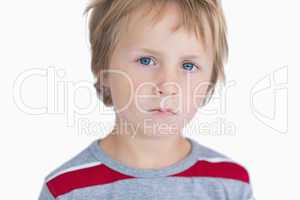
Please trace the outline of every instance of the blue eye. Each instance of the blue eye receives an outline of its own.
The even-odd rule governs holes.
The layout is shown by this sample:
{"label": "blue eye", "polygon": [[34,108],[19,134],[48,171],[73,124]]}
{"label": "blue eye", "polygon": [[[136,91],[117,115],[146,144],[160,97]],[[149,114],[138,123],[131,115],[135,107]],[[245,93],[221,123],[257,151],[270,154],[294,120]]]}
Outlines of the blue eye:
{"label": "blue eye", "polygon": [[192,63],[185,63],[183,66],[184,70],[185,69],[189,71],[194,71],[192,70],[193,68],[194,67],[199,68],[197,66]]}
{"label": "blue eye", "polygon": [[141,63],[139,64],[146,65],[150,65],[151,63],[151,61],[155,64],[152,59],[153,58],[147,57],[142,57],[137,60]]}

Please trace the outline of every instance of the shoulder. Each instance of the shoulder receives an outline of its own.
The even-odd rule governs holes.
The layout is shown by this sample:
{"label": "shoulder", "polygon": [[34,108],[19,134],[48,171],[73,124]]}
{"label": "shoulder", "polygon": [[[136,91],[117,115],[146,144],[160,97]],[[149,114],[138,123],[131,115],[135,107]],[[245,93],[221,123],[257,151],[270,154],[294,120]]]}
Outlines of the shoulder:
{"label": "shoulder", "polygon": [[230,157],[220,152],[209,147],[203,145],[195,141],[197,146],[197,162],[189,169],[195,178],[196,177],[207,178],[220,184],[226,193],[229,199],[252,199],[252,189],[251,185],[250,176],[247,168],[242,164],[234,160]]}
{"label": "shoulder", "polygon": [[55,168],[46,175],[45,179],[48,180],[52,179],[57,176],[64,173],[78,169],[84,168],[90,166],[96,165],[100,163],[93,155],[90,151],[90,146],[87,146],[87,147],[83,149],[78,153],[74,155],[69,159],[64,162]]}
{"label": "shoulder", "polygon": [[52,196],[56,197],[62,194],[69,192],[72,188],[76,186],[77,183],[75,179],[83,177],[87,173],[93,173],[102,163],[95,157],[91,151],[91,146],[96,142],[94,141],[90,145],[83,149],[78,153],[51,171],[46,175],[44,179],[45,185],[51,194]]}
{"label": "shoulder", "polygon": [[209,147],[203,145],[194,140],[194,143],[196,147],[196,153],[197,161],[193,167],[198,171],[205,172],[205,175],[210,175],[217,178],[232,179],[238,181],[244,182],[245,183],[249,183],[250,181],[249,175],[248,171],[244,165],[234,160],[230,157],[220,152]]}

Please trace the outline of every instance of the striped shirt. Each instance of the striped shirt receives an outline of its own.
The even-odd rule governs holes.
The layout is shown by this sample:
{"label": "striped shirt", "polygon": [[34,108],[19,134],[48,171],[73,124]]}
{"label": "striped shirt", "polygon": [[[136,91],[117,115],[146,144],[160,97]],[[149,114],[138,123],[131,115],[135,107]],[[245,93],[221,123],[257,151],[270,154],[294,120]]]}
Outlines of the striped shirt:
{"label": "striped shirt", "polygon": [[56,199],[63,200],[195,200],[247,200],[254,199],[251,184],[247,170],[241,165],[235,162],[226,156],[200,144],[193,139],[187,137],[192,147],[190,153],[185,158],[174,164],[164,168],[158,169],[142,169],[130,167],[119,162],[113,159],[98,145],[101,139],[97,139],[76,155],[55,169],[46,176],[39,196],[39,200],[52,200]]}

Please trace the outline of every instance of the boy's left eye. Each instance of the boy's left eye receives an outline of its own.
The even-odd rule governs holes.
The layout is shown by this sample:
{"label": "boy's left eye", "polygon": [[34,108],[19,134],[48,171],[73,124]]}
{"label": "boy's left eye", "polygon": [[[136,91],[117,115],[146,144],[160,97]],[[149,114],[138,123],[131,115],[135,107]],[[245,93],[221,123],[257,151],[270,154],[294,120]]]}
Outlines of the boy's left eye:
{"label": "boy's left eye", "polygon": [[193,68],[199,69],[198,68],[195,64],[191,63],[184,63],[183,66],[183,68],[189,71],[193,72],[194,71]]}

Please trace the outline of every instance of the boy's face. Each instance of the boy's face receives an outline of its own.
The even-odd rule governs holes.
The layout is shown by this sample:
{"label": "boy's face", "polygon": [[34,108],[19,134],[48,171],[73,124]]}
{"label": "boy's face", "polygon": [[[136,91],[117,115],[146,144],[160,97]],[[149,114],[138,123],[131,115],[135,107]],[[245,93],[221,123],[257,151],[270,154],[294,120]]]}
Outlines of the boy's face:
{"label": "boy's face", "polygon": [[[193,117],[205,96],[207,87],[211,77],[212,69],[213,56],[211,44],[211,38],[207,37],[207,47],[198,39],[194,33],[188,33],[182,27],[175,32],[172,32],[179,20],[179,11],[175,4],[168,4],[162,18],[157,24],[153,25],[152,15],[141,17],[145,10],[141,9],[132,14],[130,19],[130,24],[126,24],[127,30],[120,33],[120,37],[116,48],[112,56],[109,69],[115,70],[110,73],[108,81],[113,100],[114,108],[117,112],[117,117],[130,123],[129,126],[138,126],[144,133],[155,134],[159,133],[163,134],[180,133],[181,130]],[[163,114],[159,112],[150,112],[156,108],[166,108],[171,109],[177,114]],[[206,31],[209,29],[205,26]]]}

